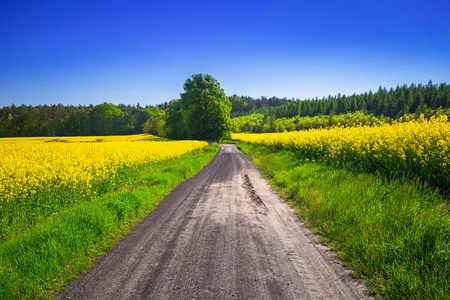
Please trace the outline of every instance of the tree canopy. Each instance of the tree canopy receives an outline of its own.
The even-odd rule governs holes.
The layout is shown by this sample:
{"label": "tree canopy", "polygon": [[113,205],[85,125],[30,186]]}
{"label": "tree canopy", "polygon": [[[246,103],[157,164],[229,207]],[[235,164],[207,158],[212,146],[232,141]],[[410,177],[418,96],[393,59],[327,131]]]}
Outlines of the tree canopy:
{"label": "tree canopy", "polygon": [[116,134],[120,133],[125,125],[124,115],[120,109],[114,104],[105,102],[96,106],[92,109],[90,120],[91,131],[96,135],[107,135]]}
{"label": "tree canopy", "polygon": [[181,94],[181,99],[173,102],[169,108],[167,121],[166,122],[168,133],[168,137],[174,139],[188,139],[209,140],[220,141],[218,140],[229,138],[231,134],[230,114],[232,106],[225,94],[218,81],[210,75],[196,74],[186,80],[184,87],[185,92]]}
{"label": "tree canopy", "polygon": [[138,123],[142,128],[144,133],[148,133],[162,137],[166,136],[165,135],[164,124],[165,126],[165,111],[157,107],[150,107],[144,109],[140,111],[138,118]]}

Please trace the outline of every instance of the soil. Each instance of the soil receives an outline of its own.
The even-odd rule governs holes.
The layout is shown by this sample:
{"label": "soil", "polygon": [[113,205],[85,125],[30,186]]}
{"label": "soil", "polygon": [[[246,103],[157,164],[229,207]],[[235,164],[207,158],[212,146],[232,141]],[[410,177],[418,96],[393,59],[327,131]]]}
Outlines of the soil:
{"label": "soil", "polygon": [[88,271],[72,283],[58,296],[62,299],[368,299],[364,292],[365,284],[350,277],[350,272],[339,264],[329,249],[317,242],[317,237],[304,227],[292,210],[270,187],[251,163],[234,145],[223,144],[215,157],[200,173],[176,187],[159,206],[114,247],[96,261]]}

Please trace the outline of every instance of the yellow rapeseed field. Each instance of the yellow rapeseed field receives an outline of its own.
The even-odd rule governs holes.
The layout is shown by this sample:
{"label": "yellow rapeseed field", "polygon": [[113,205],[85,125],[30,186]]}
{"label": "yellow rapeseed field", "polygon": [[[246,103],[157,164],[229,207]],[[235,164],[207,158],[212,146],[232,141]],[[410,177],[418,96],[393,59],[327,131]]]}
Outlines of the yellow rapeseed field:
{"label": "yellow rapeseed field", "polygon": [[404,176],[412,178],[419,178],[431,185],[445,191],[449,191],[450,185],[450,123],[446,115],[437,117],[433,117],[428,120],[422,116],[417,120],[401,120],[392,124],[383,124],[372,127],[366,126],[346,127],[336,127],[329,129],[316,129],[305,131],[259,134],[233,134],[233,138],[246,142],[265,145],[274,149],[287,149],[295,151],[303,158],[324,161],[334,164],[350,164],[367,171],[383,173],[389,177]]}
{"label": "yellow rapeseed field", "polygon": [[207,146],[207,142],[197,141],[157,141],[158,139],[150,135],[133,135],[129,136],[83,137],[45,138],[8,138],[0,139],[0,207],[12,201],[26,201],[27,197],[34,194],[39,190],[66,187],[74,190],[86,196],[90,194],[92,185],[96,183],[115,176],[116,171],[122,166],[133,166],[162,160],[181,155],[187,152]]}

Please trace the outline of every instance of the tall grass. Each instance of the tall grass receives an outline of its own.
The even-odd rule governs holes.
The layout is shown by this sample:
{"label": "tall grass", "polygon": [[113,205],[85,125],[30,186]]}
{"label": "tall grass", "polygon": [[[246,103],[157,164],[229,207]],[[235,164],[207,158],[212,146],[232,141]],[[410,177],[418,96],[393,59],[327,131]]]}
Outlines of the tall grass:
{"label": "tall grass", "polygon": [[370,174],[356,173],[324,164],[301,159],[290,151],[282,151],[274,152],[262,146],[240,144],[240,147],[266,175],[274,186],[295,208],[301,218],[321,235],[323,241],[337,251],[338,256],[354,271],[355,276],[366,278],[369,291],[382,298],[393,299],[450,299],[450,223],[449,206],[444,198],[417,183],[403,183],[393,180],[389,182],[379,176]]}
{"label": "tall grass", "polygon": [[113,191],[109,189],[92,197],[91,201],[81,201],[60,210],[46,218],[36,221],[32,227],[20,232],[16,232],[0,245],[0,299],[48,299],[61,290],[64,285],[87,269],[95,259],[114,244],[147,214],[156,207],[164,195],[182,181],[196,173],[213,158],[218,149],[217,144],[177,157],[162,161],[142,165],[138,167],[124,167],[118,170]]}

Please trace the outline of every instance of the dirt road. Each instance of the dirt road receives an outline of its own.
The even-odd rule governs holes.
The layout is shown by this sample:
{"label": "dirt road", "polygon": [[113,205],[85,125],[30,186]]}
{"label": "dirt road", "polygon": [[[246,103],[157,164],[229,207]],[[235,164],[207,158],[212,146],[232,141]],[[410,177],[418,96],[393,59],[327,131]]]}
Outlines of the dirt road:
{"label": "dirt road", "polygon": [[306,230],[294,215],[292,209],[277,196],[245,156],[233,145],[221,145],[219,152],[209,165],[194,177],[175,188],[153,212],[116,246],[96,261],[93,267],[58,296],[63,299],[360,299],[366,299],[362,292],[365,286],[352,280],[347,271],[331,259],[325,247],[315,242],[315,237]]}

